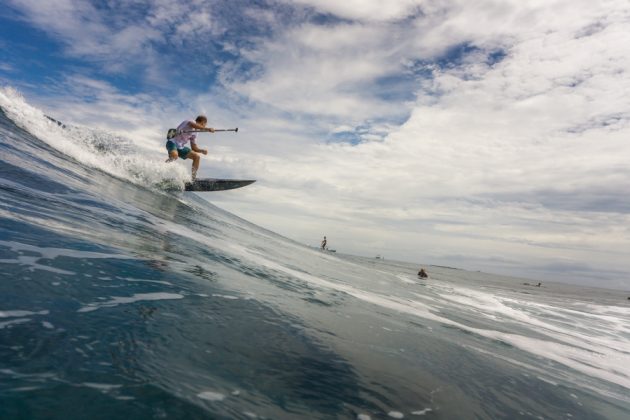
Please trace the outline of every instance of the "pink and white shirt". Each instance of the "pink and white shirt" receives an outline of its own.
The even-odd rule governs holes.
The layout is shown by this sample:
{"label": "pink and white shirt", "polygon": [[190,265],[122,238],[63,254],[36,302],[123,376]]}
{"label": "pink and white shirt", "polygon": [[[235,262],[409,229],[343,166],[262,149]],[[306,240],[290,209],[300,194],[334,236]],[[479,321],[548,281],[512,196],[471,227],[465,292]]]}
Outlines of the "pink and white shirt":
{"label": "pink and white shirt", "polygon": [[171,139],[177,146],[178,149],[185,147],[190,140],[191,145],[196,143],[196,133],[186,133],[186,131],[196,130],[192,125],[194,121],[188,120],[184,120],[177,128],[177,135]]}

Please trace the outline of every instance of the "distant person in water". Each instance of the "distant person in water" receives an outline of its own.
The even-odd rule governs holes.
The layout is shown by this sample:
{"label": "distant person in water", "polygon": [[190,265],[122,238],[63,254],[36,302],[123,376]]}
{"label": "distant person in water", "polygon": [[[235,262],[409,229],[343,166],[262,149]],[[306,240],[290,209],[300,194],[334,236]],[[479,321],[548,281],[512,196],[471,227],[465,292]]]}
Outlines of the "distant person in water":
{"label": "distant person in water", "polygon": [[424,268],[421,268],[419,272],[418,273],[418,277],[421,278],[428,278],[428,275]]}
{"label": "distant person in water", "polygon": [[[176,161],[179,158],[192,160],[192,180],[195,181],[200,162],[201,154],[207,155],[207,150],[199,148],[196,143],[196,134],[189,131],[198,131],[215,132],[214,128],[206,128],[207,118],[203,115],[199,115],[194,121],[190,120],[185,120],[177,127],[175,135],[167,140],[166,147],[169,157],[166,162]],[[185,145],[190,141],[190,148]]]}
{"label": "distant person in water", "polygon": [[537,287],[541,287],[542,283],[540,282],[537,284],[536,285],[532,284],[525,282],[527,283],[523,283],[523,285],[525,285]]}
{"label": "distant person in water", "polygon": [[325,250],[326,249],[327,241],[326,236],[324,236],[324,238],[321,243],[321,250]]}

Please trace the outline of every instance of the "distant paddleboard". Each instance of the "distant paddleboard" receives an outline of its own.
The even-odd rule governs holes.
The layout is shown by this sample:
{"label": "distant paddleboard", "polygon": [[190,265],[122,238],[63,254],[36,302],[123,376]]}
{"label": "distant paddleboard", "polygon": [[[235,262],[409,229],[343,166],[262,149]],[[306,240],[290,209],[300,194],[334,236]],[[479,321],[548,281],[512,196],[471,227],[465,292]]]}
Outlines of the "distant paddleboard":
{"label": "distant paddleboard", "polygon": [[193,182],[185,183],[185,191],[195,191],[199,192],[210,191],[220,191],[240,188],[251,184],[255,182],[255,180],[240,180],[222,179],[209,178],[205,179],[198,179]]}

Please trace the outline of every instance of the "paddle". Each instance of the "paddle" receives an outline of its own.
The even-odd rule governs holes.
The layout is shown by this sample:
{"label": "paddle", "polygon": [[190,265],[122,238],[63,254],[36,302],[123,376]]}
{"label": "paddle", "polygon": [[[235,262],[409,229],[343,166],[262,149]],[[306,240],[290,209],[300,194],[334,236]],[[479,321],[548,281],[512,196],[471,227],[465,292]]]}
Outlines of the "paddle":
{"label": "paddle", "polygon": [[[185,131],[178,133],[176,129],[172,128],[170,129],[169,129],[166,136],[167,140],[171,140],[179,134],[186,133],[199,133],[208,132],[210,131],[202,130],[195,130]],[[237,128],[231,129],[215,129],[214,132],[222,132],[229,131],[238,132],[238,126]]]}
{"label": "paddle", "polygon": [[[231,129],[215,129],[214,132],[225,132],[229,131],[238,132],[238,126],[237,128]],[[207,132],[209,131],[203,130],[192,130],[190,131],[184,131],[181,133],[196,133]]]}

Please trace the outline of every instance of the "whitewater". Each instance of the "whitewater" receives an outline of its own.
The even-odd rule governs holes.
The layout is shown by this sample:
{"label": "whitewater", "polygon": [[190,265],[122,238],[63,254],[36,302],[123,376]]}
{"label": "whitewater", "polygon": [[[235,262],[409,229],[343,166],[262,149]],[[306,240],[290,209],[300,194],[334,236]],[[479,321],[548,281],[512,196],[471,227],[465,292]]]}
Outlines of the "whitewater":
{"label": "whitewater", "polygon": [[630,419],[630,303],[627,292],[547,282],[536,288],[534,281],[428,265],[429,279],[417,278],[418,264],[322,252],[255,225],[211,204],[213,193],[183,192],[188,167],[163,164],[164,156],[138,149],[132,140],[101,130],[54,123],[10,88],[0,89],[0,419],[59,419],[166,418],[353,419],[422,418],[431,419]]}

